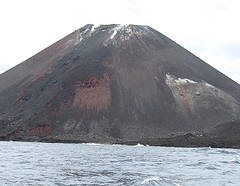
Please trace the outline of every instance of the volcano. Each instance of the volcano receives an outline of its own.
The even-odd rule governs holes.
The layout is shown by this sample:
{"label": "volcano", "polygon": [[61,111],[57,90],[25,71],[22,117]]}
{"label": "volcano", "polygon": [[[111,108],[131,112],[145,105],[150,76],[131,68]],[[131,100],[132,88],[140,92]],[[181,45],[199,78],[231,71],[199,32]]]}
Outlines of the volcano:
{"label": "volcano", "polygon": [[8,71],[0,75],[0,140],[40,141],[53,142],[87,142],[133,144],[141,143],[152,145],[181,146],[199,146],[240,147],[239,135],[240,131],[240,85],[235,82],[159,32],[147,26],[131,25],[95,25],[89,24],[79,29]]}

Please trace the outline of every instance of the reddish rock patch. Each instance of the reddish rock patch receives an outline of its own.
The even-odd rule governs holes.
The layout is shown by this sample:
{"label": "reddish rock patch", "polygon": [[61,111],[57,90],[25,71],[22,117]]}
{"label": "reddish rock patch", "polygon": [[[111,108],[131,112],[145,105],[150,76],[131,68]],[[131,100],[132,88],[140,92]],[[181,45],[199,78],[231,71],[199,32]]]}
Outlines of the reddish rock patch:
{"label": "reddish rock patch", "polygon": [[43,123],[35,127],[28,128],[26,132],[27,132],[28,135],[40,136],[44,136],[50,133],[51,133],[52,129],[51,125],[47,122]]}
{"label": "reddish rock patch", "polygon": [[110,66],[109,62],[105,61],[102,62],[102,63],[105,68],[110,68]]}
{"label": "reddish rock patch", "polygon": [[17,137],[30,136],[35,136],[42,137],[47,135],[51,133],[52,132],[52,128],[50,124],[46,122],[45,122],[41,124],[36,126],[37,127],[26,127],[28,128],[19,127],[5,134],[0,134],[0,138],[3,139],[8,139],[6,140],[12,139]]}
{"label": "reddish rock patch", "polygon": [[191,92],[189,92],[189,89],[185,86],[187,85],[183,86],[185,85],[179,85],[178,87],[179,93],[183,101],[187,108],[189,108],[193,113],[194,109],[193,100],[193,96]]}
{"label": "reddish rock patch", "polygon": [[101,77],[93,76],[86,80],[77,81],[76,85],[74,101],[73,102],[73,107],[82,110],[86,109],[89,110],[97,112],[104,110],[106,110],[110,105],[111,101],[110,80],[109,76],[105,73]]}

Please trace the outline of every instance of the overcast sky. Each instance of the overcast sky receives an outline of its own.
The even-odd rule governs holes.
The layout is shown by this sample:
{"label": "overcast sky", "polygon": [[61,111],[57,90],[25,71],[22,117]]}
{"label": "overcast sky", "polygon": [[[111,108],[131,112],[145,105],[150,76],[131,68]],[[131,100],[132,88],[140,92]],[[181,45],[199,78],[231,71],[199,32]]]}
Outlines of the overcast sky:
{"label": "overcast sky", "polygon": [[119,23],[122,24],[142,24],[151,26],[172,39],[196,55],[240,84],[240,0],[20,0],[0,0],[0,73],[5,71],[30,57],[68,34],[88,23],[103,24]]}

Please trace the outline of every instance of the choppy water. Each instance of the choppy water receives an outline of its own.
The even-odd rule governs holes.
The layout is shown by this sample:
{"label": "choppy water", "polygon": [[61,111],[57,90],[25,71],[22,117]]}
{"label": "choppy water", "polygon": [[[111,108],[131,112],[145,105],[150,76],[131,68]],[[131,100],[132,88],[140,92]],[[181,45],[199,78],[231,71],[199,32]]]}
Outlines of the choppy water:
{"label": "choppy water", "polygon": [[69,185],[142,185],[191,186],[218,185],[235,186],[240,185],[240,150],[233,149],[187,148],[155,147],[112,145],[78,144],[57,144],[39,143],[17,142],[0,142],[0,185]]}

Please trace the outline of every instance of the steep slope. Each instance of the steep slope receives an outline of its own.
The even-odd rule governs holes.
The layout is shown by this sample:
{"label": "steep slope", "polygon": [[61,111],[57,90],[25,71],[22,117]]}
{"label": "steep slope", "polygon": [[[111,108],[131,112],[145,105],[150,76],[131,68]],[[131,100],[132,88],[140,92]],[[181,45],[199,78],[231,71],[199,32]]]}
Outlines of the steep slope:
{"label": "steep slope", "polygon": [[210,131],[219,124],[240,119],[240,86],[236,83],[157,31],[147,26],[127,25],[86,25],[34,56],[0,76],[0,135],[2,139],[36,140],[102,142],[119,142],[136,141],[147,138],[165,138],[174,135],[184,135],[188,133],[201,134]]}

